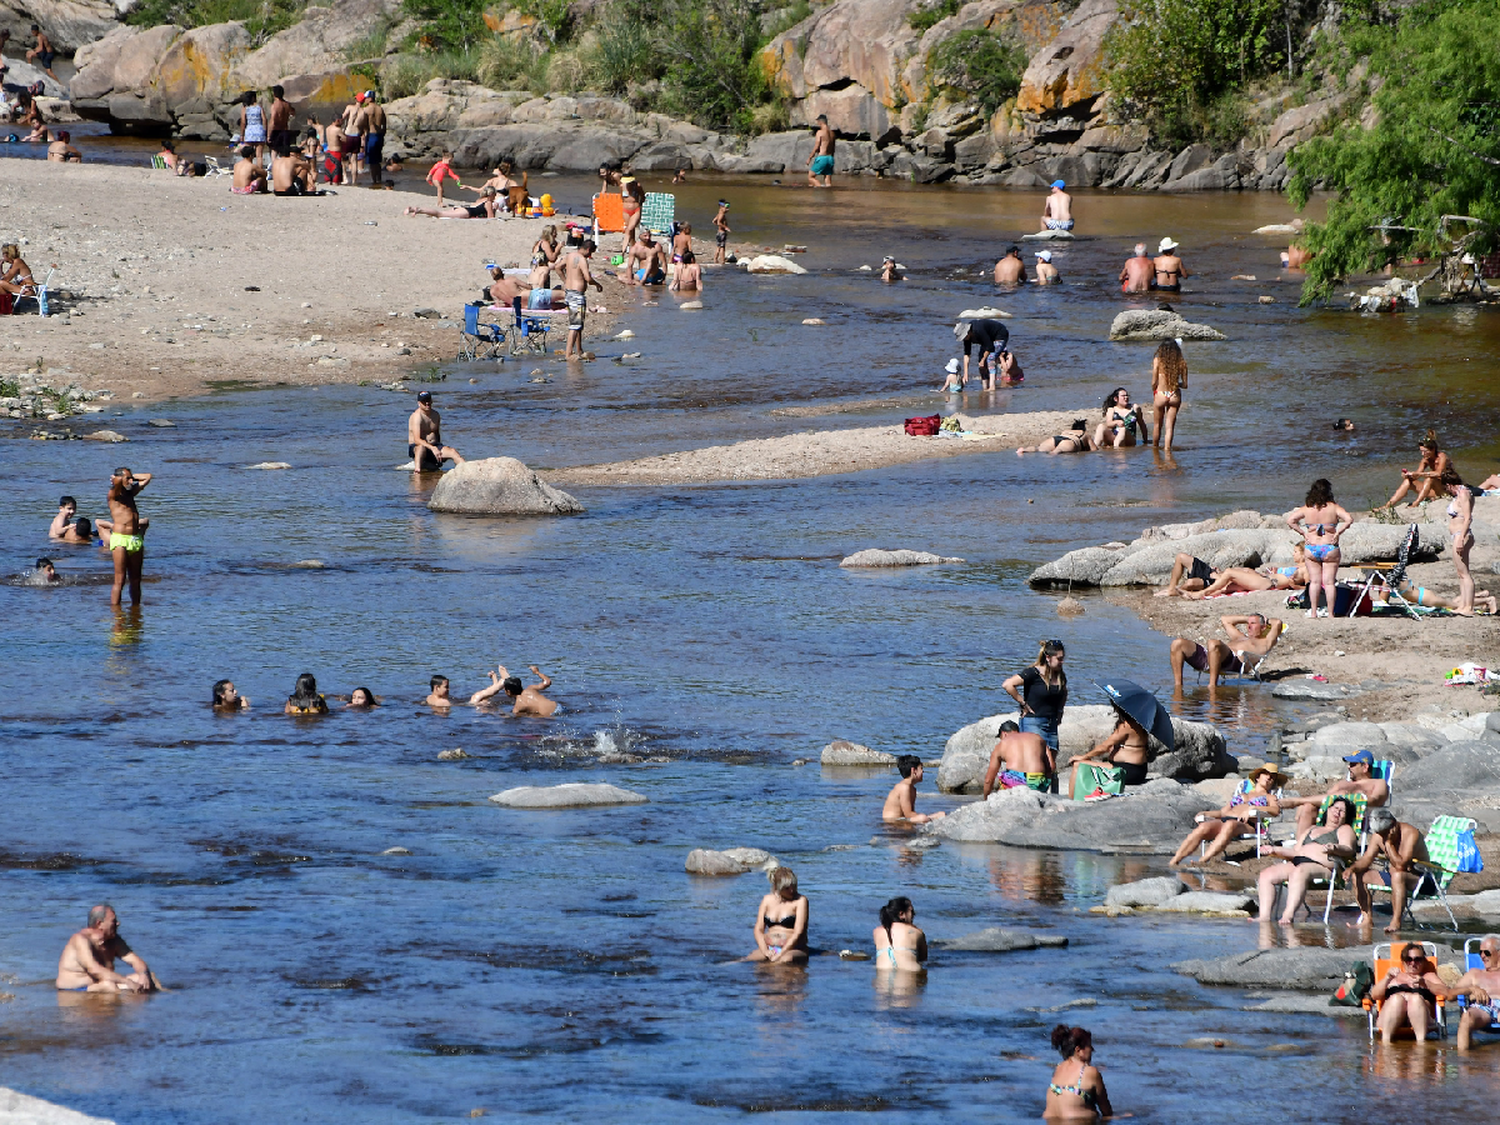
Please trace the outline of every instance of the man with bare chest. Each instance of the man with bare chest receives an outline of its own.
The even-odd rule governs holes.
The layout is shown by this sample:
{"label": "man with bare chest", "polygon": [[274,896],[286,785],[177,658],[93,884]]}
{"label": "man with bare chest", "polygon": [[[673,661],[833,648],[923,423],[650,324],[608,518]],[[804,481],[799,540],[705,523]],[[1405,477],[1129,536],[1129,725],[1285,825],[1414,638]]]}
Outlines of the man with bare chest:
{"label": "man with bare chest", "polygon": [[[102,992],[108,993],[157,991],[161,986],[142,957],[136,954],[118,933],[118,919],[112,907],[106,903],[90,908],[87,926],[70,937],[60,957],[55,985],[59,991]],[[134,971],[127,976],[114,971],[115,960],[124,960]]]}
{"label": "man with bare chest", "polygon": [[446,460],[452,460],[457,464],[463,464],[463,459],[455,448],[443,445],[440,432],[441,421],[440,416],[433,406],[431,392],[422,391],[417,394],[418,407],[409,418],[408,431],[408,451],[413,460],[413,469],[418,472],[439,471]]}
{"label": "man with bare chest", "polygon": [[150,521],[140,517],[134,497],[152,481],[151,473],[136,475],[128,468],[122,467],[114,471],[107,497],[112,524],[109,545],[114,567],[111,606],[121,606],[124,587],[128,577],[132,605],[138,605],[141,600],[141,579],[144,555],[144,537]]}

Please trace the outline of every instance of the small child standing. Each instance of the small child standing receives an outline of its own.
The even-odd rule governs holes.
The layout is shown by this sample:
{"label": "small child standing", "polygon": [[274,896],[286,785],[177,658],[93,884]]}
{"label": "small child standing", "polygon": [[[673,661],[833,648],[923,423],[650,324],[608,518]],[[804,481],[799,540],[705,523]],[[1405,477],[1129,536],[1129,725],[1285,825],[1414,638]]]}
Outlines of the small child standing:
{"label": "small child standing", "polygon": [[728,201],[718,200],[718,210],[713,220],[716,231],[715,239],[716,247],[714,262],[723,265],[726,261],[726,252],[728,237],[732,231],[727,222],[727,212],[729,205]]}
{"label": "small child standing", "polygon": [[945,368],[947,375],[945,382],[939,389],[939,393],[963,393],[965,386],[965,381],[962,373],[960,361],[955,358],[949,360]]}
{"label": "small child standing", "polygon": [[450,152],[443,152],[440,161],[431,168],[425,181],[436,188],[439,206],[444,205],[444,183],[446,179],[452,179],[459,188],[463,186],[450,165],[454,155]]}

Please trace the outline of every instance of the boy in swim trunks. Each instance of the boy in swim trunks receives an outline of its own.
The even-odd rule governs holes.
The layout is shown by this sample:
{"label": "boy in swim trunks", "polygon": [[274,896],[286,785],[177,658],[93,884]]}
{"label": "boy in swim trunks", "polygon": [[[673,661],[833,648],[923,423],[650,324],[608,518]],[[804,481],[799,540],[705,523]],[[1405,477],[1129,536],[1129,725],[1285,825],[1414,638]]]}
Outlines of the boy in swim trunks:
{"label": "boy in swim trunks", "polygon": [[919,756],[907,754],[897,757],[897,766],[902,778],[892,789],[885,800],[882,813],[883,822],[903,821],[914,824],[927,823],[945,816],[945,812],[937,812],[931,815],[916,813],[915,808],[916,787],[923,778],[923,766]]}
{"label": "boy in swim trunks", "polygon": [[56,51],[48,37],[37,24],[31,24],[30,29],[31,33],[36,36],[36,45],[25,54],[27,63],[33,62],[55,81],[61,82],[51,68]]}
{"label": "boy in swim trunks", "polygon": [[1049,231],[1071,231],[1075,225],[1071,213],[1071,197],[1065,190],[1065,182],[1059,178],[1050,184],[1051,191],[1045,203],[1042,218],[1043,229]]}
{"label": "boy in swim trunks", "polygon": [[589,261],[596,248],[595,241],[587,238],[577,250],[569,254],[564,266],[565,299],[568,312],[568,336],[564,354],[565,360],[575,359],[582,360],[585,354],[581,344],[585,323],[587,285],[593,285],[598,291],[603,292],[603,284],[594,279],[589,269]]}
{"label": "boy in swim trunks", "polygon": [[819,114],[813,127],[813,149],[808,161],[808,179],[809,187],[831,188],[831,176],[835,168],[835,138],[825,115]]}
{"label": "boy in swim trunks", "polygon": [[128,577],[132,604],[137,606],[141,600],[141,578],[144,555],[144,537],[150,521],[140,517],[135,501],[135,496],[150,483],[153,474],[145,473],[136,476],[129,468],[121,467],[114,471],[107,496],[112,526],[109,543],[114,569],[111,606],[121,606],[123,590]]}
{"label": "boy in swim trunks", "polygon": [[1209,674],[1210,689],[1217,687],[1221,676],[1253,674],[1278,642],[1283,628],[1282,621],[1253,612],[1247,615],[1225,616],[1220,619],[1230,642],[1211,639],[1206,644],[1198,644],[1185,637],[1176,638],[1172,643],[1169,657],[1173,670],[1175,687],[1180,691],[1183,686],[1183,671],[1184,665]]}

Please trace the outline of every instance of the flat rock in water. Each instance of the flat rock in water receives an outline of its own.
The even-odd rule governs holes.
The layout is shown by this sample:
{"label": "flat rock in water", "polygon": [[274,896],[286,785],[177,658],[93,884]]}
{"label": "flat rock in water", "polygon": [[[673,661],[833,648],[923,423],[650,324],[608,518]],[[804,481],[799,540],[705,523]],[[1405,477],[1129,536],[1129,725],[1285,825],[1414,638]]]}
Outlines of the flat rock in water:
{"label": "flat rock in water", "polygon": [[1186,889],[1181,880],[1175,877],[1155,877],[1109,887],[1106,893],[1105,905],[1109,907],[1157,907],[1182,894]]}
{"label": "flat rock in water", "polygon": [[1274,994],[1264,998],[1258,995],[1251,998],[1261,1002],[1246,1005],[1242,1010],[1256,1012],[1313,1014],[1354,1019],[1365,1021],[1367,1017],[1362,1007],[1356,1006],[1331,1005],[1326,997],[1292,992]]}
{"label": "flat rock in water", "polygon": [[1286,234],[1293,235],[1301,233],[1302,228],[1300,224],[1281,223],[1277,224],[1268,224],[1257,228],[1251,233],[1258,234]]}
{"label": "flat rock in water", "polygon": [[896,762],[896,756],[890,753],[877,751],[862,745],[839,739],[832,742],[823,749],[820,760],[823,766],[862,766],[893,767]]}
{"label": "flat rock in water", "polygon": [[1004,952],[1028,950],[1043,947],[1067,947],[1068,939],[1061,935],[1041,935],[1027,931],[991,927],[953,939],[933,943],[946,950],[986,952]]}
{"label": "flat rock in water", "polygon": [[1350,694],[1350,689],[1345,685],[1308,680],[1295,680],[1276,683],[1270,688],[1270,694],[1276,698],[1292,700],[1342,700]]}
{"label": "flat rock in water", "polygon": [[808,272],[805,268],[785,257],[767,254],[757,256],[749,260],[746,267],[750,273],[765,273],[804,274]]}
{"label": "flat rock in water", "polygon": [[0,1086],[0,1121],[7,1125],[116,1125],[111,1120],[94,1117]]}
{"label": "flat rock in water", "polygon": [[127,437],[113,430],[105,429],[88,434],[82,436],[84,440],[89,440],[113,443],[119,443],[129,441]]}
{"label": "flat rock in water", "polygon": [[246,469],[255,470],[288,470],[292,468],[291,464],[284,462],[263,462],[247,466]]}
{"label": "flat rock in water", "polygon": [[701,299],[685,302],[678,306],[680,310],[700,310],[704,307]]}
{"label": "flat rock in water", "polygon": [[409,849],[399,846],[395,846],[382,851],[381,855],[409,856],[412,854]]}
{"label": "flat rock in water", "polygon": [[1021,236],[1022,240],[1033,241],[1073,241],[1075,237],[1072,232],[1059,230],[1043,230]]}
{"label": "flat rock in water", "polygon": [[582,513],[583,506],[570,495],[544,482],[519,460],[507,457],[465,461],[445,474],[434,490],[428,506],[432,511],[484,515],[554,515]]}
{"label": "flat rock in water", "polygon": [[1204,891],[1190,891],[1167,900],[1156,907],[1158,911],[1185,913],[1244,913],[1253,901],[1253,896],[1247,892],[1235,893],[1220,893]]}
{"label": "flat rock in water", "polygon": [[150,419],[147,424],[150,426],[158,428],[176,428],[176,423],[167,419]]}
{"label": "flat rock in water", "polygon": [[1203,984],[1252,986],[1270,986],[1281,989],[1331,992],[1343,981],[1345,972],[1354,962],[1370,963],[1372,946],[1364,945],[1332,950],[1313,947],[1255,950],[1220,958],[1183,960],[1169,965],[1172,970],[1193,977]]}
{"label": "flat rock in water", "polygon": [[1023,787],[996,792],[988,800],[963,806],[929,826],[930,835],[962,842],[1006,843],[1015,846],[1137,854],[1170,854],[1179,840],[1192,828],[1195,814],[1219,806],[1194,789],[1173,781],[1159,780],[1128,790],[1128,795],[1096,803],[1077,802],[1035,792]]}
{"label": "flat rock in water", "polygon": [[1159,341],[1176,338],[1204,341],[1223,341],[1228,337],[1207,325],[1188,322],[1177,314],[1158,310],[1127,310],[1117,315],[1112,323],[1109,337],[1110,341]]}
{"label": "flat rock in water", "polygon": [[775,857],[760,848],[738,847],[720,851],[705,849],[694,849],[688,853],[685,863],[686,873],[709,876],[737,875],[756,870],[768,871],[780,865]]}
{"label": "flat rock in water", "polygon": [[542,787],[525,786],[507,790],[488,797],[490,801],[508,808],[541,809],[630,805],[648,803],[649,799],[644,795],[605,783],[565,783],[556,786]]}
{"label": "flat rock in water", "polygon": [[961,564],[966,561],[962,558],[941,556],[928,552],[905,549],[894,550],[874,549],[866,549],[842,559],[840,567],[858,568],[867,567],[871,568],[950,564]]}

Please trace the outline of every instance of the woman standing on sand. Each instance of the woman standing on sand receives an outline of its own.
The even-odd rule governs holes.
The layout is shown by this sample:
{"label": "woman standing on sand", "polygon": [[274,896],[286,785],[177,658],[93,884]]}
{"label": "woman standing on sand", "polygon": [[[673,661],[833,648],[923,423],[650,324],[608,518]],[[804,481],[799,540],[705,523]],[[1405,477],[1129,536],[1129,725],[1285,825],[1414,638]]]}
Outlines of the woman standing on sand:
{"label": "woman standing on sand", "polygon": [[1448,518],[1454,562],[1459,582],[1459,594],[1451,612],[1464,616],[1474,616],[1475,583],[1469,568],[1469,555],[1474,543],[1472,528],[1473,510],[1473,495],[1451,464],[1438,479],[1438,487],[1450,497],[1446,510]]}
{"label": "woman standing on sand", "polygon": [[[1306,496],[1304,506],[1287,514],[1285,518],[1290,528],[1304,536],[1308,583],[1309,608],[1306,613],[1307,618],[1330,616],[1334,608],[1336,578],[1341,559],[1339,538],[1353,523],[1352,516],[1335,501],[1329,480],[1321,478],[1313,483]],[[1319,586],[1325,595],[1326,608],[1319,610]]]}
{"label": "woman standing on sand", "polygon": [[1058,733],[1068,694],[1067,679],[1063,666],[1065,650],[1061,640],[1046,640],[1040,647],[1035,663],[1004,681],[1002,687],[1020,706],[1020,730],[1039,735],[1055,753],[1058,748]]}
{"label": "woman standing on sand", "polygon": [[1187,386],[1187,366],[1179,342],[1173,338],[1160,343],[1153,359],[1152,370],[1152,389],[1156,431],[1154,442],[1155,446],[1162,446],[1165,434],[1165,453],[1171,453],[1175,431],[1175,422],[1182,403],[1182,392]]}
{"label": "woman standing on sand", "polygon": [[1062,1055],[1064,1061],[1055,1068],[1048,1090],[1043,1118],[1051,1120],[1091,1120],[1114,1115],[1101,1073],[1092,1065],[1093,1047],[1091,1034],[1086,1029],[1059,1024],[1053,1031],[1051,1037],[1052,1046]]}
{"label": "woman standing on sand", "polygon": [[265,164],[264,158],[267,141],[267,136],[264,111],[257,101],[254,91],[246,91],[241,95],[240,131],[242,145],[255,145],[257,161]]}
{"label": "woman standing on sand", "polygon": [[1390,499],[1374,511],[1394,508],[1398,501],[1416,486],[1418,492],[1408,503],[1408,507],[1413,507],[1438,495],[1440,491],[1437,481],[1451,466],[1451,461],[1447,453],[1440,450],[1435,430],[1429,429],[1425,437],[1419,444],[1420,461],[1416,470],[1402,470],[1403,481]]}
{"label": "woman standing on sand", "polygon": [[767,874],[772,890],[761,899],[753,929],[758,948],[747,956],[747,961],[783,964],[805,964],[808,958],[807,941],[809,906],[807,898],[799,893],[795,873],[789,868],[779,865]]}

